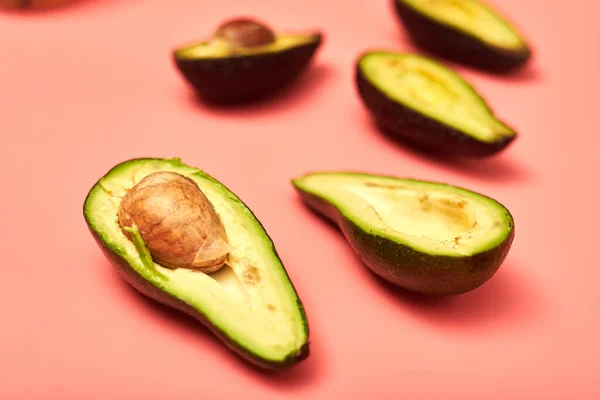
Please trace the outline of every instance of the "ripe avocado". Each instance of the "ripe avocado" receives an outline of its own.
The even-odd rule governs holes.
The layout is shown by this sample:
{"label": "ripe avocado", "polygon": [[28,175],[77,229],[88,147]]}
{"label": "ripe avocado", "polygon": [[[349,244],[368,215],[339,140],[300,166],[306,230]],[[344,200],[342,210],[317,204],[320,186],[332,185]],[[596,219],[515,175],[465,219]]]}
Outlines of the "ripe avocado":
{"label": "ripe avocado", "polygon": [[356,64],[355,77],[356,86],[361,99],[381,129],[409,143],[418,144],[447,155],[470,157],[487,157],[499,152],[507,147],[518,136],[514,130],[496,117],[487,103],[468,82],[455,72],[440,63],[420,55],[387,51],[367,51],[360,56]]}
{"label": "ripe avocado", "polygon": [[[255,216],[239,198],[222,184],[201,170],[185,164],[179,159],[163,159],[143,158],[126,161],[115,166],[92,187],[84,202],[83,213],[89,230],[103,252],[123,279],[146,296],[195,318],[226,344],[230,349],[257,366],[270,369],[287,369],[309,356],[308,323],[303,306],[269,236]],[[144,178],[160,171],[174,172],[192,180],[210,201],[222,221],[231,250],[224,266],[212,274],[184,268],[165,267],[153,260],[140,235],[132,235],[131,241],[119,227],[118,212],[123,197]],[[162,207],[160,200],[154,200],[154,209]]]}
{"label": "ripe avocado", "polygon": [[302,33],[275,33],[263,23],[249,18],[237,18],[226,21],[219,26],[212,38],[178,48],[173,53],[175,63],[181,74],[197,93],[200,98],[209,103],[224,104],[249,102],[272,94],[285,87],[293,81],[306,69],[323,40],[323,34],[318,31]]}
{"label": "ripe avocado", "polygon": [[393,0],[396,15],[415,44],[424,50],[444,58],[490,72],[501,73],[508,73],[526,64],[532,56],[532,50],[523,35],[508,20],[486,3],[478,0]]}
{"label": "ripe avocado", "polygon": [[407,290],[421,294],[443,296],[460,294],[475,289],[491,278],[503,262],[508,253],[514,239],[514,221],[509,211],[495,200],[468,190],[446,184],[353,172],[314,172],[293,180],[293,185],[305,203],[317,213],[337,224],[350,246],[367,267],[380,277]]}

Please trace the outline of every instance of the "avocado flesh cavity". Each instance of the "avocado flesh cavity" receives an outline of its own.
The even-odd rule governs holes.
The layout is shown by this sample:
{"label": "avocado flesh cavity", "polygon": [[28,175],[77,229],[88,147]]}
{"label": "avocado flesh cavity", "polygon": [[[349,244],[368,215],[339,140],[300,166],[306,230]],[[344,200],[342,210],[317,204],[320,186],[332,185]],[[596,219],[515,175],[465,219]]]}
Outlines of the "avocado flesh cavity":
{"label": "avocado flesh cavity", "polygon": [[379,123],[389,131],[400,136],[450,154],[470,156],[485,156],[493,154],[505,148],[516,136],[516,132],[502,121],[497,118],[487,103],[466,80],[450,69],[435,61],[415,54],[384,51],[369,51],[360,57],[357,67],[357,84],[362,99]]}
{"label": "avocado flesh cavity", "polygon": [[510,229],[505,209],[489,199],[470,192],[440,184],[410,180],[396,180],[385,177],[372,177],[350,174],[319,174],[303,178],[298,184],[332,203],[346,216],[352,219],[364,229],[392,238],[427,254],[460,256],[470,255],[498,244]]}
{"label": "avocado flesh cavity", "polygon": [[353,248],[374,272],[391,282],[416,292],[441,295],[456,294],[471,290],[479,286],[492,276],[505,258],[513,239],[513,218],[506,208],[494,200],[465,189],[439,183],[347,172],[318,172],[295,179],[293,184],[311,208],[337,223]]}
{"label": "avocado flesh cavity", "polygon": [[427,15],[443,24],[449,25],[456,29],[463,31],[467,34],[473,35],[484,41],[496,46],[514,49],[519,49],[524,47],[525,43],[518,33],[502,18],[496,13],[479,1],[471,0],[398,0],[404,2],[420,12]]}
{"label": "avocado flesh cavity", "polygon": [[348,202],[349,212],[356,206],[364,211],[354,213],[356,218],[361,218],[387,236],[395,237],[419,250],[433,254],[470,255],[477,246],[479,241],[483,241],[498,234],[497,217],[486,209],[462,196],[416,187],[410,189],[357,185],[348,184],[330,193],[325,187],[322,192],[333,198],[339,198],[340,206]]}
{"label": "avocado flesh cavity", "polygon": [[[308,329],[303,308],[269,237],[260,223],[251,212],[234,194],[201,170],[186,165],[179,160],[137,159],[120,164],[107,173],[91,190],[85,202],[84,210],[86,221],[105,252],[122,263],[117,269],[125,272],[124,278],[137,287],[146,285],[145,293],[154,299],[193,315],[206,325],[233,349],[255,364],[270,368],[283,368],[294,364],[308,355],[307,339]],[[224,267],[211,275],[187,269],[170,269],[155,263],[149,268],[144,252],[124,235],[118,224],[117,211],[121,200],[128,190],[146,176],[157,171],[173,171],[193,179],[211,202],[223,221],[231,246],[231,253]]]}
{"label": "avocado flesh cavity", "polygon": [[313,34],[300,35],[284,34],[278,34],[274,42],[264,45],[248,47],[230,47],[223,39],[215,39],[193,44],[176,50],[175,54],[177,58],[184,59],[210,59],[248,56],[262,54],[270,54],[291,49],[295,47],[313,43],[319,40],[319,35]]}

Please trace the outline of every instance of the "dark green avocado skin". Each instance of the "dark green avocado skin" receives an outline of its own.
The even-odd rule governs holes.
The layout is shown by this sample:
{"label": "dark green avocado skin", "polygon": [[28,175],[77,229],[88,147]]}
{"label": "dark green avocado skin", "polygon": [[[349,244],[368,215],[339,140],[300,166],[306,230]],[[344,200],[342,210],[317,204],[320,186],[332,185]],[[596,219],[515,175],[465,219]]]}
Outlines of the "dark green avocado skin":
{"label": "dark green avocado skin", "polygon": [[509,235],[500,245],[473,256],[455,257],[430,255],[419,252],[381,236],[364,231],[353,222],[345,217],[332,205],[319,197],[296,188],[305,204],[321,216],[334,222],[339,228],[353,250],[364,264],[376,275],[390,283],[411,292],[423,295],[436,296],[452,296],[472,291],[485,283],[495,274],[507,256],[514,239],[515,231],[514,226]]}
{"label": "dark green avocado skin", "polygon": [[[269,370],[285,370],[308,358],[310,351],[308,340],[297,353],[291,354],[281,362],[275,363],[271,360],[262,358],[259,354],[251,353],[232,339],[223,331],[212,324],[206,317],[191,306],[157,287],[145,279],[127,263],[125,259],[108,247],[86,218],[85,219],[87,227],[93,238],[103,254],[121,277],[126,282],[139,292],[153,300],[177,311],[185,313],[199,322],[221,341],[233,352],[249,363],[258,367]],[[305,327],[308,333],[308,326],[304,309],[299,298],[298,303],[304,319]],[[86,197],[84,204],[88,202]]]}
{"label": "dark green avocado skin", "polygon": [[480,141],[449,126],[445,125],[395,101],[387,96],[375,87],[362,72],[359,63],[356,63],[355,76],[356,87],[363,103],[370,112],[378,127],[385,133],[412,145],[416,145],[441,154],[453,156],[478,158],[489,157],[505,149],[518,136],[507,137],[491,143]]}
{"label": "dark green avocado skin", "polygon": [[314,55],[321,45],[324,37],[320,34],[316,34],[313,41],[277,52],[210,59],[182,59],[174,56],[174,61],[182,76],[194,89],[199,97],[207,103],[222,104],[234,104],[254,101],[272,95],[286,87],[296,80],[307,68]]}
{"label": "dark green avocado skin", "polygon": [[478,69],[498,74],[508,74],[525,65],[530,59],[532,55],[532,50],[528,47],[518,51],[491,45],[440,23],[415,10],[400,0],[391,0],[397,16],[414,44],[426,51],[445,59]]}

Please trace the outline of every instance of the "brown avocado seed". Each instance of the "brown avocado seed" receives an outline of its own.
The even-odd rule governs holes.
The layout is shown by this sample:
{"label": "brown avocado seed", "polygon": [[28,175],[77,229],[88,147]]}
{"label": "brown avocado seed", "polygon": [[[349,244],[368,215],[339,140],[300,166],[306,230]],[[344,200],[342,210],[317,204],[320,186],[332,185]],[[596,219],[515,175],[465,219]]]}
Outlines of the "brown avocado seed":
{"label": "brown avocado seed", "polygon": [[267,26],[255,20],[247,18],[235,18],[227,21],[220,25],[214,35],[214,39],[219,39],[224,41],[231,47],[249,47],[266,45],[275,42],[276,36],[274,32]]}
{"label": "brown avocado seed", "polygon": [[220,218],[212,204],[194,181],[189,178],[174,172],[156,172],[145,177],[128,192],[122,200],[118,212],[119,225],[128,238],[130,234],[123,228],[136,225],[145,244],[154,260],[162,266],[170,268],[185,268],[198,270],[207,273],[213,272],[222,267],[226,260],[230,250],[225,230]]}

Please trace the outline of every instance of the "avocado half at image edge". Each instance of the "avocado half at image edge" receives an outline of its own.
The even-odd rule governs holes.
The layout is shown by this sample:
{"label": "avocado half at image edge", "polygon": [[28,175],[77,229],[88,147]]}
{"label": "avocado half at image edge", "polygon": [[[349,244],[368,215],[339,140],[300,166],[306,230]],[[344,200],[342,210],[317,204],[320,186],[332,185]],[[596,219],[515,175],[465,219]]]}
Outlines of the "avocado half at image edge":
{"label": "avocado half at image edge", "polygon": [[[125,281],[143,294],[167,306],[192,316],[225,343],[227,347],[257,366],[269,369],[286,369],[307,358],[309,354],[308,324],[304,308],[268,234],[250,209],[233,193],[215,179],[199,169],[185,164],[178,159],[139,158],[127,161],[115,166],[94,185],[85,199],[83,211],[88,228],[104,254]],[[192,179],[211,202],[222,220],[232,248],[226,265],[212,275],[183,268],[169,270],[153,261],[150,255],[127,238],[120,229],[117,214],[120,202],[124,195],[145,176],[160,171],[172,171]]]}
{"label": "avocado half at image edge", "polygon": [[397,17],[414,43],[422,49],[436,55],[462,64],[496,73],[508,73],[526,64],[532,56],[532,50],[524,37],[512,23],[486,3],[474,0],[391,0]]}
{"label": "avocado half at image edge", "polygon": [[0,0],[0,9],[15,10],[37,10],[58,8],[64,6],[69,5],[73,3],[77,3],[79,0]]}
{"label": "avocado half at image edge", "polygon": [[461,188],[447,184],[354,172],[314,172],[295,179],[291,182],[306,205],[318,214],[336,224],[353,250],[369,269],[384,280],[412,292],[426,295],[445,296],[461,294],[479,287],[493,276],[506,258],[514,238],[514,221],[509,211],[502,205],[489,197]]}
{"label": "avocado half at image edge", "polygon": [[173,53],[175,63],[180,73],[196,92],[199,98],[209,103],[220,104],[233,104],[253,101],[266,97],[282,90],[296,80],[307,68],[323,41],[323,33],[316,31],[311,33],[285,34],[276,34],[274,43],[244,48],[230,48],[218,41],[206,40],[176,49]]}
{"label": "avocado half at image edge", "polygon": [[415,54],[381,50],[365,51],[356,61],[355,82],[360,98],[374,119],[378,127],[385,133],[400,139],[407,144],[416,145],[446,155],[478,158],[491,156],[503,150],[516,139],[517,132],[497,117],[486,101],[471,84],[454,71],[432,59]]}

